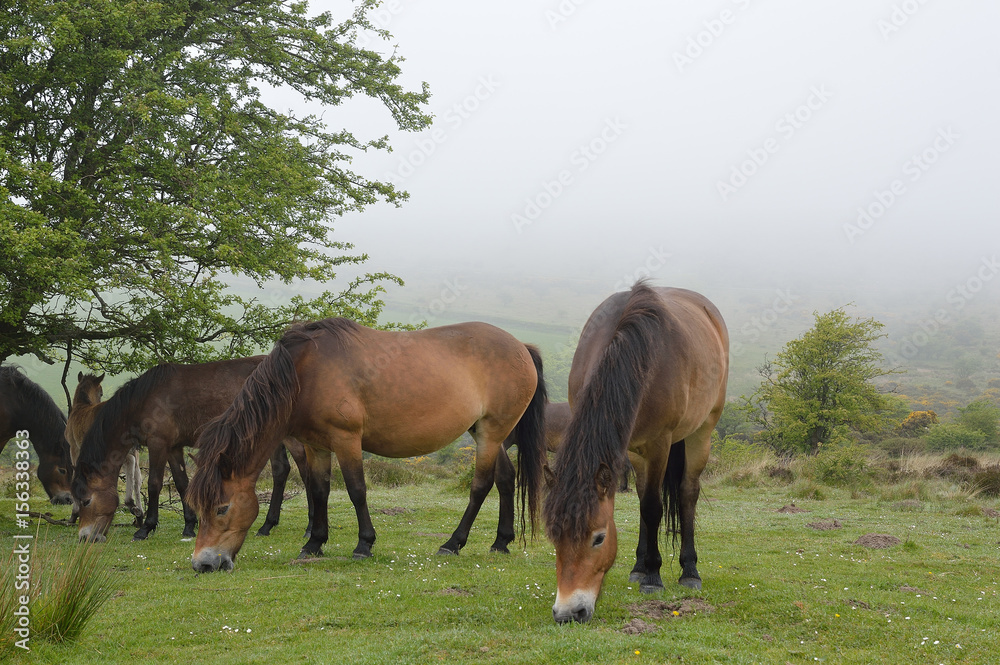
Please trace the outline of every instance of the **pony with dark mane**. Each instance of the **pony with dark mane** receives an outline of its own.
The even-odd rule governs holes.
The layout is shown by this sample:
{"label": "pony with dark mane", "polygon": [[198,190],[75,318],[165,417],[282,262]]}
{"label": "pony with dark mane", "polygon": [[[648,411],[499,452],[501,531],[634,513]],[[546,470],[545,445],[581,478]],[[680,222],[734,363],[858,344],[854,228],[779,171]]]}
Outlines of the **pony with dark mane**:
{"label": "pony with dark mane", "polygon": [[663,589],[657,532],[666,507],[668,531],[681,534],[680,585],[701,588],[694,539],[695,506],[700,492],[700,476],[708,460],[711,433],[724,407],[728,369],[728,333],[718,309],[702,295],[682,289],[656,288],[639,281],[629,292],[617,293],[601,303],[586,323],[568,376],[572,416],[552,471],[545,469],[550,490],[544,508],[547,533],[556,548],[557,595],[552,614],[558,623],[590,620],[605,576],[617,556],[617,530],[613,517],[616,482],[631,457],[637,461],[637,488],[640,498],[640,537],[630,581],[639,581],[641,591],[648,593]]}
{"label": "pony with dark mane", "polygon": [[[198,573],[230,568],[259,509],[253,487],[265,460],[283,436],[295,436],[312,448],[312,470],[329,463],[332,452],[337,458],[358,520],[359,536],[354,558],[369,557],[376,537],[369,513],[362,460],[363,450],[385,457],[407,457],[432,453],[469,431],[477,443],[475,470],[468,507],[452,537],[439,549],[439,554],[457,554],[466,543],[472,525],[495,479],[500,483],[501,519],[493,549],[504,551],[515,536],[513,529],[515,482],[520,485],[522,534],[526,506],[533,527],[542,466],[545,392],[538,350],[520,343],[508,333],[484,323],[467,323],[415,331],[386,331],[370,329],[345,319],[328,319],[291,327],[247,381],[229,409],[206,427],[198,442],[197,469],[186,496],[202,520],[191,565]],[[318,555],[328,536],[327,507],[329,476],[315,484],[313,531],[301,554]],[[513,432],[519,461],[516,479],[503,450],[504,439]],[[504,466],[504,474],[495,474],[496,465]]]}
{"label": "pony with dark mane", "polygon": [[[144,540],[158,525],[159,496],[162,489],[165,467],[169,463],[176,487],[181,496],[185,522],[183,536],[194,537],[197,521],[194,513],[183,498],[189,483],[183,455],[185,447],[194,445],[204,424],[224,411],[264,356],[191,365],[167,364],[157,366],[124,384],[103,404],[83,438],[72,488],[73,495],[80,505],[80,523],[79,534],[81,540],[103,540],[118,506],[118,474],[123,463],[137,446],[146,446],[149,455],[148,508],[144,521],[134,535],[134,540]],[[268,520],[261,532],[265,535],[276,522],[289,466],[283,449],[275,450],[276,483]],[[307,484],[304,449],[293,442],[288,442]]]}
{"label": "pony with dark mane", "polygon": [[0,452],[18,431],[27,431],[39,459],[37,474],[51,502],[57,505],[71,504],[70,484],[72,469],[69,446],[64,435],[66,419],[62,412],[45,390],[26,377],[18,367],[8,365],[0,367]]}
{"label": "pony with dark mane", "polygon": [[[78,459],[83,439],[103,405],[103,389],[102,384],[105,374],[98,376],[94,374],[79,372],[77,388],[75,389],[65,430],[65,435],[70,447],[71,459],[75,468]],[[142,526],[144,514],[142,508],[141,485],[141,472],[134,448],[127,455],[124,465],[125,484],[126,488],[124,504],[135,517],[135,526]],[[79,506],[75,504],[71,522],[75,522],[78,517]]]}

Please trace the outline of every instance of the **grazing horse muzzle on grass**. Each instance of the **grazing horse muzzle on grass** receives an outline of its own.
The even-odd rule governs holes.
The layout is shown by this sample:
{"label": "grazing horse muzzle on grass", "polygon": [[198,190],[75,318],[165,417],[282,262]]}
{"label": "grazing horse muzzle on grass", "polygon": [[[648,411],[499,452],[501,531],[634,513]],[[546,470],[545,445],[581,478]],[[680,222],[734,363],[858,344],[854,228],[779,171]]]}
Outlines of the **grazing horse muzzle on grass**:
{"label": "grazing horse muzzle on grass", "polygon": [[223,496],[229,499],[216,507],[214,518],[202,520],[196,540],[195,551],[192,557],[192,568],[198,573],[233,570],[234,560],[244,542],[249,529],[259,514],[259,503],[256,495],[255,484],[256,477],[232,481],[223,481]]}
{"label": "grazing horse muzzle on grass", "polygon": [[614,294],[598,307],[585,325],[570,369],[569,392],[572,415],[556,458],[554,471],[545,470],[550,491],[544,508],[547,534],[556,547],[558,592],[552,615],[558,623],[590,620],[605,574],[615,560],[618,539],[614,519],[614,500],[617,480],[630,461],[638,462],[636,487],[640,496],[639,544],[630,580],[639,581],[641,593],[663,591],[657,534],[666,508],[668,531],[681,534],[680,585],[697,589],[701,585],[694,542],[695,505],[699,494],[699,477],[707,462],[711,433],[724,407],[728,366],[728,334],[718,310],[702,295],[679,289],[653,288],[639,281],[630,292]]}

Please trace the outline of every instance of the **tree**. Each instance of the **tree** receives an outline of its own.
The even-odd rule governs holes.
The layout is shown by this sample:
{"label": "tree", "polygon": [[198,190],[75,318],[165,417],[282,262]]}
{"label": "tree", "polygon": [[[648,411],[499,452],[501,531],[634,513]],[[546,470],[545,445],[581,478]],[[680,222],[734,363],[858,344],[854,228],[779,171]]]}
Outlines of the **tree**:
{"label": "tree", "polygon": [[851,319],[841,307],[823,315],[815,314],[815,326],[798,339],[790,341],[771,361],[766,361],[758,370],[763,380],[756,392],[744,401],[744,408],[752,420],[762,427],[761,437],[780,451],[817,451],[821,444],[848,436],[852,430],[862,433],[881,431],[887,424],[888,414],[894,410],[894,403],[871,382],[875,379],[895,372],[882,368],[882,355],[873,345],[886,334],[880,332],[884,325],[873,319]]}
{"label": "tree", "polygon": [[[373,325],[381,308],[382,282],[400,280],[387,273],[367,274],[311,300],[296,296],[290,303],[262,302],[259,289],[269,281],[332,280],[340,267],[363,263],[368,257],[332,237],[331,218],[383,201],[399,205],[407,196],[389,183],[368,180],[348,169],[352,157],[364,151],[389,149],[387,136],[363,141],[342,128],[329,129],[321,117],[271,109],[261,101],[260,87],[267,86],[333,108],[355,96],[374,98],[399,129],[414,131],[428,126],[428,90],[406,91],[398,82],[401,59],[358,47],[357,38],[365,31],[389,38],[367,18],[377,0],[364,0],[346,20],[335,24],[329,13],[309,18],[306,3],[281,0],[228,0],[176,2],[101,0],[23,0],[0,9],[0,359],[29,353],[49,362],[62,355],[110,372],[138,371],[157,361],[199,361],[250,354],[269,344],[290,320],[342,315]],[[258,287],[248,295],[228,287],[234,276],[250,278]]]}
{"label": "tree", "polygon": [[1000,408],[987,399],[978,399],[958,409],[959,413],[955,420],[957,424],[969,430],[981,433],[987,441],[993,443],[997,442],[1000,434]]}

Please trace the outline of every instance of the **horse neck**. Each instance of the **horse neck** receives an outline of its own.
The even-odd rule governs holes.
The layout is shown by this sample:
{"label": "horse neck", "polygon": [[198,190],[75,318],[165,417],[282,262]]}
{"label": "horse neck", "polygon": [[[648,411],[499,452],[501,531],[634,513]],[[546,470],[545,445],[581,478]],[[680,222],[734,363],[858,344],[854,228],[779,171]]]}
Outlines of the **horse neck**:
{"label": "horse neck", "polygon": [[29,403],[21,401],[13,414],[12,422],[16,431],[26,430],[39,458],[61,458],[66,421],[62,413],[55,404],[36,401]]}

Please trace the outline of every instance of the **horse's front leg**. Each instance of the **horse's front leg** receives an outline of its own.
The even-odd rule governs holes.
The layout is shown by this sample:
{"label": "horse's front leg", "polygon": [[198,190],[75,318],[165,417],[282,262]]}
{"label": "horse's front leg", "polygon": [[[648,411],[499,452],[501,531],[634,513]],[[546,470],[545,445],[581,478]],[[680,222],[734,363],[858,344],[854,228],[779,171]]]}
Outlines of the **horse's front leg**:
{"label": "horse's front leg", "polygon": [[279,445],[275,450],[270,459],[273,486],[271,498],[265,520],[256,535],[261,536],[268,536],[272,530],[279,522],[285,487],[290,470],[286,449],[284,445]]}
{"label": "horse's front leg", "polygon": [[[496,443],[485,439],[490,435],[485,433],[473,434],[477,442],[477,447],[474,477],[472,483],[469,503],[460,523],[451,537],[437,552],[441,555],[455,555],[465,546],[472,526],[485,499],[494,484],[496,461],[499,453],[502,448],[502,438]],[[513,521],[513,510],[511,518]]]}
{"label": "horse's front leg", "polygon": [[132,540],[144,540],[158,527],[158,515],[159,497],[163,483],[163,479],[166,463],[166,454],[162,446],[151,445],[149,449],[148,503],[145,519],[142,526],[135,533]]}
{"label": "horse's front leg", "polygon": [[306,447],[306,459],[309,470],[307,477],[303,479],[313,508],[313,523],[306,543],[301,550],[299,558],[305,558],[323,555],[322,546],[328,539],[328,503],[330,487],[331,454],[329,450]]}
{"label": "horse's front leg", "polygon": [[176,488],[181,498],[185,526],[182,533],[182,537],[195,537],[197,528],[197,516],[194,511],[185,500],[186,493],[189,481],[184,460],[184,449],[183,445],[177,445],[171,451],[168,460]]}
{"label": "horse's front leg", "polygon": [[142,525],[144,518],[144,513],[142,505],[141,490],[142,479],[138,458],[138,450],[134,448],[127,455],[124,466],[125,480],[126,487],[124,504],[135,517],[134,526],[138,527]]}
{"label": "horse's front leg", "polygon": [[[640,547],[642,547],[642,531],[645,526],[645,545],[643,570],[644,575],[640,582],[640,592],[645,593],[655,593],[664,589],[660,571],[662,563],[658,542],[658,528],[663,516],[663,505],[660,491],[666,466],[665,454],[647,461],[645,477],[640,498],[641,523],[640,528]],[[637,549],[637,558],[640,553]]]}
{"label": "horse's front leg", "polygon": [[[360,441],[356,446],[352,446],[346,451],[338,451],[337,457],[349,496],[355,509],[358,525],[358,543],[353,553],[353,559],[359,559],[372,557],[372,547],[376,540],[376,535],[371,519],[367,501],[367,490],[364,475]],[[320,521],[319,517],[321,509],[325,516],[326,510],[325,501],[322,505],[315,503],[313,513],[313,524],[312,529],[314,538]],[[310,473],[317,471],[316,465],[311,465]]]}

